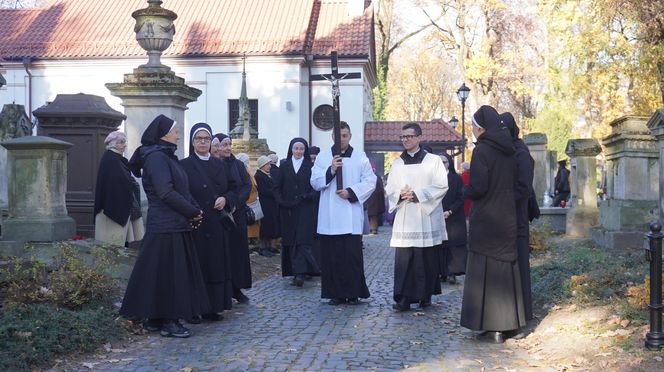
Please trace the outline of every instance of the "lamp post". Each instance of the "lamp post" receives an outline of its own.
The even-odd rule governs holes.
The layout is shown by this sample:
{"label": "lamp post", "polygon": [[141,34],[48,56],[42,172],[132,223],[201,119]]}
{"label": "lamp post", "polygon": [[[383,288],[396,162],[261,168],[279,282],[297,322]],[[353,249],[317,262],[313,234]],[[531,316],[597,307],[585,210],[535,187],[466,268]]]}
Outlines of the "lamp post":
{"label": "lamp post", "polygon": [[453,117],[449,119],[449,123],[452,129],[456,129],[456,127],[458,124],[458,118],[457,120],[456,116],[451,116]]}
{"label": "lamp post", "polygon": [[461,87],[456,92],[458,98],[461,103],[462,107],[462,147],[461,155],[463,163],[465,160],[466,136],[465,138],[465,103],[470,91],[470,89],[463,83]]}

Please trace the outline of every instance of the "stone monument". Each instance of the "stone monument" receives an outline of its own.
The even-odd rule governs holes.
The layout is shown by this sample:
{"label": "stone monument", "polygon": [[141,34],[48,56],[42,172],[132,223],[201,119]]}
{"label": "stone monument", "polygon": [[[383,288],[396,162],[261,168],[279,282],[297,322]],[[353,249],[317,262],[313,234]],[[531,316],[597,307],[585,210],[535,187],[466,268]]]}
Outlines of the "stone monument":
{"label": "stone monument", "polygon": [[[32,135],[32,125],[23,105],[13,104],[5,104],[0,113],[0,141],[5,141],[24,136]],[[0,210],[6,210],[8,205],[7,186],[8,183],[6,171],[7,161],[7,153],[5,148],[0,147]]]}
{"label": "stone monument", "polygon": [[245,68],[246,56],[243,61],[243,66],[241,90],[239,101],[239,113],[237,123],[235,127],[229,134],[232,139],[233,154],[244,153],[249,155],[252,168],[255,170],[256,161],[258,157],[269,154],[271,151],[267,143],[266,139],[262,139],[258,138],[258,132],[250,126],[251,116],[246,86],[246,72]]}
{"label": "stone monument", "polygon": [[664,182],[664,112],[664,108],[660,108],[655,112],[647,122],[647,126],[653,136],[657,139],[659,143],[657,147],[659,159],[659,178],[658,185],[660,186],[658,191],[659,199],[658,215],[660,219],[664,218],[664,187],[660,187]]}
{"label": "stone monument", "polygon": [[146,50],[149,57],[148,63],[140,66],[131,73],[124,75],[124,83],[109,83],[105,85],[113,95],[121,98],[127,117],[125,124],[125,132],[127,136],[127,153],[131,155],[140,144],[140,139],[145,129],[156,116],[163,114],[175,120],[181,133],[176,154],[181,158],[184,156],[184,139],[188,138],[184,124],[184,112],[190,102],[196,101],[201,94],[201,90],[186,85],[183,78],[179,77],[167,66],[162,64],[160,60],[162,52],[168,48],[172,42],[175,31],[174,20],[178,17],[175,13],[161,7],[162,1],[156,0],[148,0],[148,7],[134,12],[132,16],[136,21],[134,29],[139,45]]}
{"label": "stone monument", "polygon": [[567,214],[566,229],[566,233],[571,236],[582,237],[588,237],[589,233],[589,228],[598,224],[599,214],[597,206],[597,196],[596,185],[597,181],[596,168],[596,157],[601,151],[601,147],[599,143],[596,139],[572,139],[567,142],[566,153],[571,158],[570,180],[571,192],[571,196],[569,201],[570,209]]}
{"label": "stone monument", "polygon": [[37,109],[33,113],[39,120],[38,134],[59,139],[74,144],[68,152],[67,163],[69,171],[67,182],[66,204],[69,214],[77,222],[77,233],[86,237],[94,237],[94,201],[96,182],[99,164],[105,149],[104,140],[109,133],[116,130],[126,116],[110,107],[102,97],[80,93],[78,94],[58,94],[53,102]]}
{"label": "stone monument", "polygon": [[606,162],[606,199],[599,202],[600,226],[591,229],[591,238],[596,242],[612,249],[631,247],[641,248],[644,235],[648,230],[648,223],[658,216],[659,180],[659,154],[657,141],[650,133],[646,125],[648,117],[625,116],[611,122],[612,132],[602,140]]}
{"label": "stone monument", "polygon": [[549,191],[550,182],[549,180],[551,173],[547,150],[547,136],[543,133],[530,133],[523,137],[524,142],[528,147],[531,155],[535,162],[533,188],[539,205],[543,206],[544,193]]}
{"label": "stone monument", "polygon": [[76,228],[74,220],[68,216],[65,200],[67,173],[67,150],[73,145],[50,137],[36,136],[25,136],[0,143],[8,152],[8,189],[9,215],[3,226],[3,240],[0,245],[0,253],[6,253],[6,248],[15,249],[22,246],[24,242],[43,242],[69,239],[75,234]]}

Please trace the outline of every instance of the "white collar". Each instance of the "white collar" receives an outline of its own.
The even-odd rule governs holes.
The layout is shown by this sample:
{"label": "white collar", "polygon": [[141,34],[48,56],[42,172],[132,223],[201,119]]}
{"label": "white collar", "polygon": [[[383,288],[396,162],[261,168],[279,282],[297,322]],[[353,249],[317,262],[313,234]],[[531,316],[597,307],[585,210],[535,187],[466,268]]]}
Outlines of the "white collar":
{"label": "white collar", "polygon": [[211,153],[207,152],[209,153],[205,156],[198,154],[195,150],[194,153],[198,158],[202,160],[207,161],[210,159],[211,155]]}
{"label": "white collar", "polygon": [[417,150],[413,152],[407,151],[408,155],[410,155],[412,157],[420,151],[420,147],[418,146]]}

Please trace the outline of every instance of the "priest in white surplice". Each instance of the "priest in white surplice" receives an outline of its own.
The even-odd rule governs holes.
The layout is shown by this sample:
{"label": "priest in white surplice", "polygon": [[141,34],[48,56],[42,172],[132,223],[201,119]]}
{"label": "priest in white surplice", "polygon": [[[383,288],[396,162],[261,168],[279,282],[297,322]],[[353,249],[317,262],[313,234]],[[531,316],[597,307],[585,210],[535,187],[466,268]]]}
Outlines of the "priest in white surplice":
{"label": "priest in white surplice", "polygon": [[[350,145],[351,133],[348,124],[341,121],[341,155],[333,156],[332,149],[321,150],[312,168],[311,186],[316,190],[321,192],[319,206],[317,231],[320,237],[321,277],[321,298],[330,299],[329,304],[334,305],[359,303],[359,298],[368,298],[370,294],[366,284],[363,262],[362,243],[363,222],[364,218],[363,204],[375,190],[376,177],[365,153],[353,149]],[[342,172],[344,190],[336,191],[336,172]]]}
{"label": "priest in white surplice", "polygon": [[437,246],[447,239],[446,229],[443,215],[442,200],[448,188],[447,179],[447,172],[439,156],[429,153],[420,147],[421,127],[415,123],[410,123],[403,126],[400,138],[405,149],[399,158],[394,160],[389,175],[386,188],[390,212],[396,211],[390,245],[396,248],[394,271],[394,309],[398,311],[408,311],[411,303],[419,303],[420,308],[431,305],[431,295],[441,293],[439,275]]}

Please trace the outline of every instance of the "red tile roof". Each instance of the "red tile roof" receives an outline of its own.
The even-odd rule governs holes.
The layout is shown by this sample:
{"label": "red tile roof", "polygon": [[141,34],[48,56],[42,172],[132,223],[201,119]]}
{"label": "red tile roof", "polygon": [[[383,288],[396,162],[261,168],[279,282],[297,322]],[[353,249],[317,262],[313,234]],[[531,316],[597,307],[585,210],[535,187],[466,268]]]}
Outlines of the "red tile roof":
{"label": "red tile roof", "polygon": [[[373,8],[369,5],[362,16],[353,17],[348,15],[348,0],[166,0],[162,6],[177,13],[176,32],[172,45],[164,52],[164,56],[225,56],[246,54],[253,55],[285,55],[312,52],[316,55],[327,55],[335,48],[341,56],[369,57],[373,52]],[[146,0],[53,0],[43,8],[24,10],[1,9],[0,15],[0,57],[6,59],[29,57],[44,59],[55,58],[143,57],[146,53],[135,41],[133,11],[147,7]]]}
{"label": "red tile roof", "polygon": [[413,122],[419,124],[422,129],[422,142],[454,142],[461,141],[461,135],[446,122],[440,119],[436,119],[429,121],[370,121],[366,122],[364,131],[365,137],[365,143],[370,142],[398,142],[401,134],[401,129],[405,124]]}

